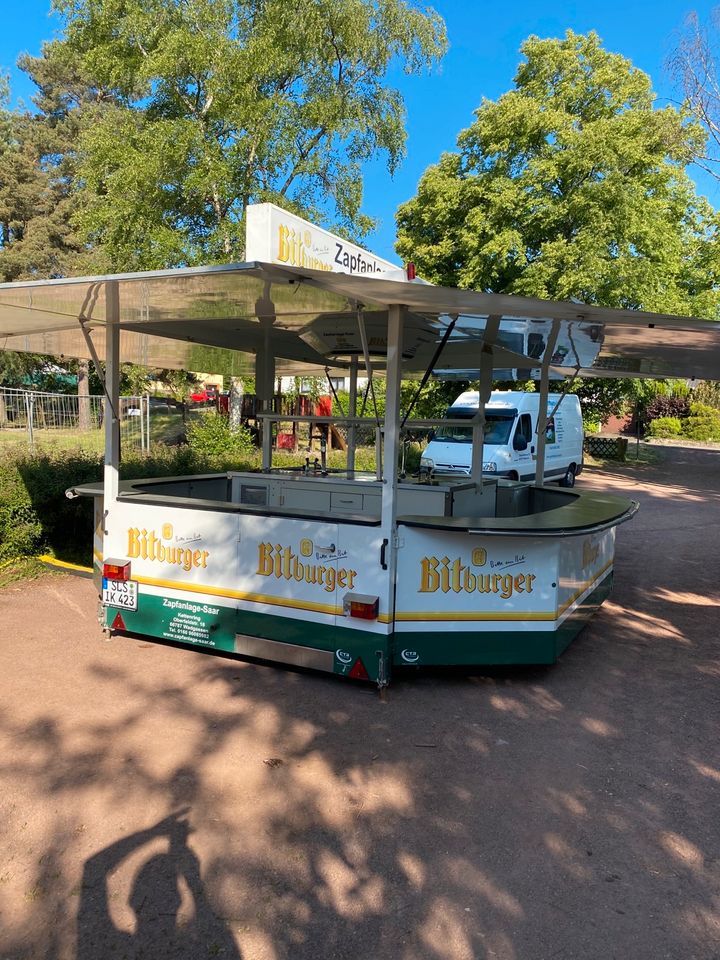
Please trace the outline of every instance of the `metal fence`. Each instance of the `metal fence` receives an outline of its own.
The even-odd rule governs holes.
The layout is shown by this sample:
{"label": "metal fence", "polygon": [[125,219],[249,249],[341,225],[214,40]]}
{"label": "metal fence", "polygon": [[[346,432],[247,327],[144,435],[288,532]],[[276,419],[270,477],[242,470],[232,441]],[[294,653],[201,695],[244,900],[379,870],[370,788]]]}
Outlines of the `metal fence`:
{"label": "metal fence", "polygon": [[[35,448],[38,440],[58,438],[62,433],[85,435],[87,439],[98,437],[97,444],[102,445],[102,433],[104,414],[104,397],[100,395],[81,396],[70,394],[61,394],[0,387],[0,438],[4,432],[11,432],[16,435],[24,433],[31,448]],[[119,410],[121,441],[121,449],[125,452],[132,451],[150,452],[150,407],[149,396],[133,397],[121,396]]]}

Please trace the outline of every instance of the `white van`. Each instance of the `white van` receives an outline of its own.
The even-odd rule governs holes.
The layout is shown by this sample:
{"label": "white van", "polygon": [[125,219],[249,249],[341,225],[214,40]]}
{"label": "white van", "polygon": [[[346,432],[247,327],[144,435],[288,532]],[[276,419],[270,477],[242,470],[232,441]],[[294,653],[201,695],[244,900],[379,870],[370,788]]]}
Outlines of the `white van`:
{"label": "white van", "polygon": [[[516,391],[493,391],[486,407],[483,473],[515,480],[530,481],[535,480],[539,394]],[[545,480],[558,480],[561,486],[572,487],[583,466],[583,427],[579,399],[575,394],[568,394],[563,399],[557,411],[547,425],[545,453]],[[419,461],[421,473],[470,475],[472,444],[472,426],[439,426]],[[448,409],[446,416],[453,419],[470,419],[476,415],[479,403],[478,391],[467,391],[460,395]],[[548,399],[548,416],[558,402],[560,396],[549,394]]]}

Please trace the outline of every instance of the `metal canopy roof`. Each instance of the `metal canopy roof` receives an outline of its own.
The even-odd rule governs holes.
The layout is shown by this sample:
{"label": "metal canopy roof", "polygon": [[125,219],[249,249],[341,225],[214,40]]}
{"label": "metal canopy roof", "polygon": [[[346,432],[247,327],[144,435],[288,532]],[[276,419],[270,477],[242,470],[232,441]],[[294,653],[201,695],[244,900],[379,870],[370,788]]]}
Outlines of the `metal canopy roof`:
{"label": "metal canopy roof", "polygon": [[83,320],[102,356],[108,290],[117,289],[122,359],[150,366],[171,367],[245,375],[254,374],[255,352],[268,331],[278,374],[308,374],[326,366],[336,371],[345,368],[351,355],[360,351],[357,315],[362,306],[374,364],[383,365],[386,348],[387,306],[401,304],[408,308],[403,337],[403,376],[422,374],[451,318],[457,316],[456,326],[435,368],[443,376],[471,376],[477,371],[488,316],[502,316],[499,341],[494,350],[494,367],[522,377],[537,369],[546,350],[553,319],[561,322],[551,364],[560,375],[720,378],[720,323],[682,317],[472,291],[254,263],[82,278],[0,284],[0,348],[76,357],[89,356],[78,322]]}

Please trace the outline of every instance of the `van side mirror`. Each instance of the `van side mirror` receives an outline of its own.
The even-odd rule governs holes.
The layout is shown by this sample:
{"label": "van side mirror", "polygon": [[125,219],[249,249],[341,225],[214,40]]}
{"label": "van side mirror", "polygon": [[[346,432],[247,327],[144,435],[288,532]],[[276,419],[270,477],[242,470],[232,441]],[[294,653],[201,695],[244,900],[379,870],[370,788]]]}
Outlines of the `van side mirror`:
{"label": "van side mirror", "polygon": [[528,445],[528,441],[524,436],[520,435],[516,435],[513,442],[513,446],[516,451],[523,451],[527,449]]}
{"label": "van side mirror", "polygon": [[427,435],[427,441],[430,442],[435,439],[435,429],[430,429]]}

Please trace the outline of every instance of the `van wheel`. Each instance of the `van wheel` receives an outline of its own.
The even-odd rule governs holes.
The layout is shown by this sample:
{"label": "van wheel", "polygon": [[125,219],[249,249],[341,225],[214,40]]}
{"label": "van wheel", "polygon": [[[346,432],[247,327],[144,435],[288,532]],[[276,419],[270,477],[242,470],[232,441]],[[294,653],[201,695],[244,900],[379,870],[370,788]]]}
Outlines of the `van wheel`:
{"label": "van wheel", "polygon": [[508,480],[513,481],[517,481],[519,480],[519,476],[516,471],[511,471],[508,475]]}
{"label": "van wheel", "polygon": [[574,487],[575,483],[575,464],[569,465],[563,478],[559,482],[559,486],[569,488]]}

